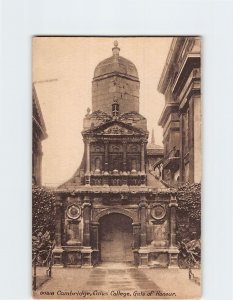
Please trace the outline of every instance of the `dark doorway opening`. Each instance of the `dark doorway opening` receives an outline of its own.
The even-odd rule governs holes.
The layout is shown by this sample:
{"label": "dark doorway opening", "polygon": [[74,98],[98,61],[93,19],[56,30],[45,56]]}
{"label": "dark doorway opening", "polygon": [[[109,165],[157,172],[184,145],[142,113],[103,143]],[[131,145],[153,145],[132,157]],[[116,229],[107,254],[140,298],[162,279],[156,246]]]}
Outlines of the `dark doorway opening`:
{"label": "dark doorway opening", "polygon": [[99,233],[100,241],[100,258],[101,262],[120,262],[129,263],[133,262],[133,253],[132,249],[133,241],[133,234],[132,221],[129,217],[122,214],[117,213],[113,213],[108,215],[103,216],[100,220],[100,235]]}

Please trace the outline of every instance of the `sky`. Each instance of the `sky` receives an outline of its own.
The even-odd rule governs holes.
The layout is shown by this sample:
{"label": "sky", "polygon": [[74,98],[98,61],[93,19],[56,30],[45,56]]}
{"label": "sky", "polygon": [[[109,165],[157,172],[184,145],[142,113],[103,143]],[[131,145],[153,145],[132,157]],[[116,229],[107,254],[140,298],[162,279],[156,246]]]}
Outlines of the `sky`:
{"label": "sky", "polygon": [[152,128],[154,128],[155,138],[155,143],[162,146],[162,128],[157,124],[164,106],[164,96],[158,92],[157,88],[165,63],[172,39],[168,37],[132,38],[122,38],[110,37],[106,38],[74,37],[34,37],[32,44],[32,75],[46,127],[48,138],[42,142],[43,153],[42,166],[42,184],[49,186],[57,186],[67,180],[74,174],[80,163],[82,158],[84,149],[81,132],[83,128],[83,120],[88,108],[92,108],[91,99],[92,101],[92,81],[95,68],[99,62],[112,55],[113,42],[118,39],[118,46],[120,49],[120,55],[128,59],[134,63],[138,71],[140,83],[140,114],[147,118],[148,131],[150,132],[149,139],[151,138],[151,134]]}

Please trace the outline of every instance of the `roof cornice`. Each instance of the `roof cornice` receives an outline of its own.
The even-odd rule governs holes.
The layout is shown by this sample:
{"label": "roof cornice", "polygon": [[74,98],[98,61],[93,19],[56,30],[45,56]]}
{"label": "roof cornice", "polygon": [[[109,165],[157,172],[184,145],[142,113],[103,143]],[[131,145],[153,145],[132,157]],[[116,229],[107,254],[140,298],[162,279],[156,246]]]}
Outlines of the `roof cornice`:
{"label": "roof cornice", "polygon": [[48,137],[46,130],[46,128],[44,120],[40,106],[37,94],[34,83],[32,86],[32,94],[33,104],[38,114],[39,119],[37,121],[33,115],[33,118],[34,122],[36,122],[37,126],[38,124],[41,131],[43,140],[44,139]]}
{"label": "roof cornice", "polygon": [[163,127],[164,126],[167,119],[170,113],[175,110],[179,108],[179,104],[177,103],[166,103],[166,104],[163,110],[159,120],[158,123],[158,125]]}
{"label": "roof cornice", "polygon": [[170,77],[170,73],[173,66],[178,53],[180,48],[185,42],[186,38],[182,37],[174,37],[171,44],[166,61],[163,69],[162,74],[160,78],[159,83],[157,88],[160,93],[164,94],[166,90],[168,82]]}

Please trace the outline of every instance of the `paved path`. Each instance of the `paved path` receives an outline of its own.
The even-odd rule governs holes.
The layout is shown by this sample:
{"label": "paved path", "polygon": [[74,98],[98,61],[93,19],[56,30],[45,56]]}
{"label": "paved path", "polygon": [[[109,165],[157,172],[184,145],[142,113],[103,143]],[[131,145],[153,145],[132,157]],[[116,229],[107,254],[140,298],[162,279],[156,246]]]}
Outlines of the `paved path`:
{"label": "paved path", "polygon": [[48,298],[53,299],[140,299],[147,298],[154,299],[198,299],[199,292],[200,287],[188,280],[186,270],[150,269],[139,269],[119,264],[117,265],[107,265],[90,269],[79,269],[69,268],[53,269],[52,279],[46,282],[33,296],[40,299]]}
{"label": "paved path", "polygon": [[106,289],[111,291],[114,290],[119,291],[117,290],[126,291],[155,290],[159,290],[159,288],[152,280],[148,279],[146,275],[140,270],[131,268],[132,269],[101,269],[95,268],[91,273],[89,278],[87,282],[87,287],[91,288]]}

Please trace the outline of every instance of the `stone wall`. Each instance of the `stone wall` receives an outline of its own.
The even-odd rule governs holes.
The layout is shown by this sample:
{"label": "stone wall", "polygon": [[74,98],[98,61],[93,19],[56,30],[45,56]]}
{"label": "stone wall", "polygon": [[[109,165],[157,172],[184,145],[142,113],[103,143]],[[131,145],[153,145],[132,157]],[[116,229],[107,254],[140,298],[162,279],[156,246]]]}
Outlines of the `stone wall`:
{"label": "stone wall", "polygon": [[112,105],[114,97],[117,98],[120,110],[119,114],[132,111],[139,112],[139,89],[140,85],[139,81],[135,80],[131,80],[118,75],[116,76],[112,76],[99,80],[93,80],[92,85],[92,111],[100,110],[105,112],[111,115],[112,113]]}
{"label": "stone wall", "polygon": [[[76,267],[87,266],[91,266],[99,263],[103,260],[110,261],[115,261],[116,257],[112,257],[114,250],[119,260],[125,252],[129,261],[136,265],[143,266],[166,267],[176,263],[175,256],[177,257],[177,249],[175,239],[176,230],[175,225],[176,199],[168,193],[152,195],[132,194],[106,194],[100,193],[100,195],[85,196],[80,193],[74,195],[74,193],[63,195],[60,192],[56,204],[56,247],[54,250],[54,264],[67,267],[71,266]],[[105,222],[111,222],[111,218],[117,225],[112,227]],[[129,225],[121,227],[121,224],[124,220]],[[108,232],[108,236],[104,235],[103,230]],[[108,230],[103,226],[109,226]],[[132,242],[126,242],[130,238]],[[102,257],[101,251],[105,251]],[[170,260],[173,254],[173,261]],[[119,242],[119,238],[124,240]],[[115,248],[110,251],[111,247]]]}

